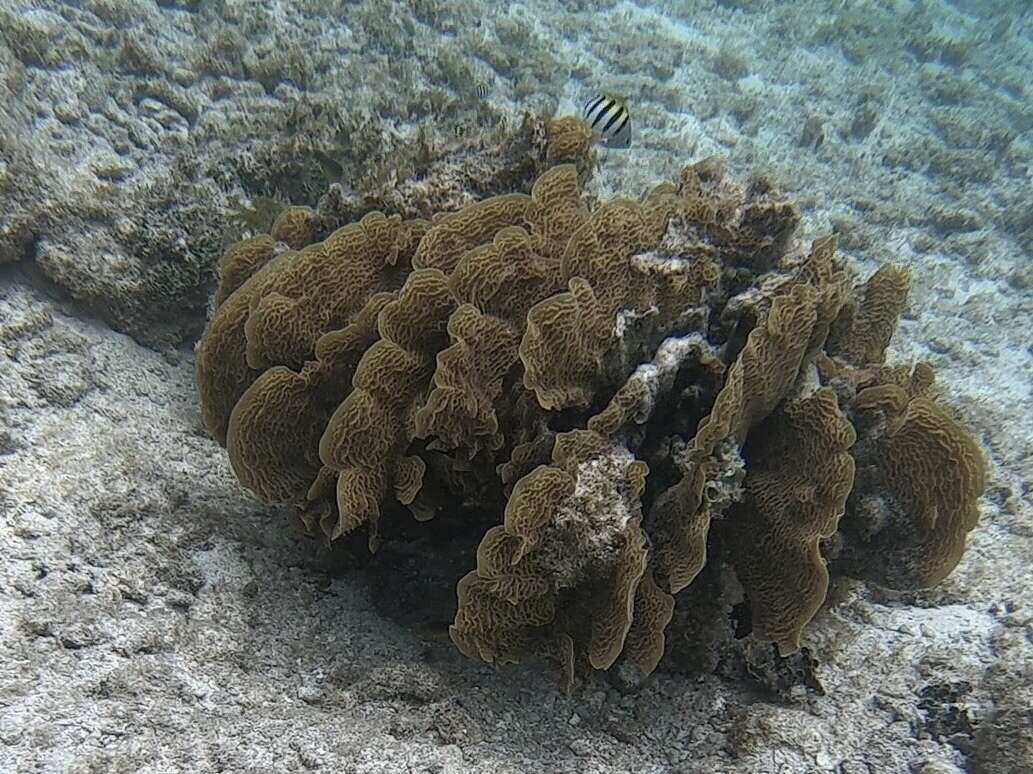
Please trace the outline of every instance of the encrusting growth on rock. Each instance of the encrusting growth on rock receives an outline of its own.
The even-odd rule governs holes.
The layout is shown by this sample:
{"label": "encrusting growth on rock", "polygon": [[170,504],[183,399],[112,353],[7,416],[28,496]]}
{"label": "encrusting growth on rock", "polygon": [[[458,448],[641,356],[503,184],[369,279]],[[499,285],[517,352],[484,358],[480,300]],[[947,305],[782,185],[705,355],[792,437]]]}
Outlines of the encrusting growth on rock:
{"label": "encrusting growth on rock", "polygon": [[213,317],[197,352],[197,371],[205,426],[226,449],[239,480],[265,501],[290,503],[306,529],[329,541],[364,532],[370,549],[438,524],[481,541],[459,584],[451,638],[465,654],[494,664],[539,657],[556,663],[566,688],[593,670],[610,670],[635,685],[661,663],[676,610],[709,562],[731,568],[746,597],[754,638],[773,642],[784,657],[799,650],[804,628],[825,601],[831,570],[903,588],[937,583],[961,558],[985,483],[985,465],[978,444],[932,393],[932,368],[886,366],[883,358],[908,294],[908,274],[887,266],[856,288],[830,237],[805,247],[794,239],[799,210],[766,178],[737,186],[714,159],[697,163],[637,201],[619,200],[590,207],[582,194],[592,136],[576,118],[541,123],[544,172],[526,186],[426,220],[373,212],[317,241],[316,214],[299,206],[284,211],[271,232],[228,248]]}

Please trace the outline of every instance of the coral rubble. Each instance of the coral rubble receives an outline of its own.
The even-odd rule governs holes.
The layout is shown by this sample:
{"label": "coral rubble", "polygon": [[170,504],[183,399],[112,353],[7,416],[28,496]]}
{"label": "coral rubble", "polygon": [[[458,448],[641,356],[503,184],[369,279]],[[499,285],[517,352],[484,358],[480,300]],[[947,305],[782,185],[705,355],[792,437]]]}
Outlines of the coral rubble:
{"label": "coral rubble", "polygon": [[799,651],[802,631],[826,599],[831,570],[905,588],[937,583],[959,562],[985,482],[980,447],[935,396],[929,366],[893,367],[882,362],[910,286],[906,272],[887,266],[856,288],[832,237],[804,247],[794,237],[799,211],[767,178],[734,184],[713,159],[686,168],[676,184],[660,184],[640,201],[617,200],[590,207],[581,191],[590,142],[576,121],[542,123],[540,174],[530,190],[495,195],[430,219],[372,212],[317,241],[316,213],[292,207],[271,232],[228,249],[214,316],[198,349],[197,368],[205,426],[226,448],[239,480],[265,501],[290,503],[307,529],[332,541],[363,530],[373,551],[390,535],[392,515],[442,523],[481,540],[460,582],[451,639],[465,654],[496,664],[539,656],[557,663],[566,688],[592,669],[620,672],[634,682],[653,671],[664,655],[668,628],[693,617],[678,611],[706,565],[731,567],[744,593],[756,639],[773,642],[783,657]]}

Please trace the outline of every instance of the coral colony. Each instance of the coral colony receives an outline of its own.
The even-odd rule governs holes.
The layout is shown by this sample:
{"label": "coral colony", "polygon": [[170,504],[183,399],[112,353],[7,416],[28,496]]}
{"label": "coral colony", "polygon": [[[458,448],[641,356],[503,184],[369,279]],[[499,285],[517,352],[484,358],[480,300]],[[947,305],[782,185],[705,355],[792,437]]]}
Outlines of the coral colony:
{"label": "coral colony", "polygon": [[703,568],[731,567],[757,639],[772,642],[782,658],[799,651],[802,631],[826,599],[831,574],[867,578],[898,588],[926,587],[943,579],[960,560],[984,484],[984,462],[976,442],[938,399],[929,365],[886,365],[885,353],[910,289],[907,273],[886,265],[862,284],[850,276],[831,236],[803,246],[795,237],[800,211],[767,178],[736,185],[713,159],[699,162],[637,201],[588,202],[581,189],[591,166],[591,134],[578,119],[544,122],[530,178],[507,192],[425,220],[372,212],[330,234],[313,209],[289,207],[267,234],[235,244],[226,252],[215,314],[198,349],[197,371],[206,428],[226,449],[239,480],[263,500],[290,504],[307,530],[329,541],[363,533],[370,548],[443,525],[472,537],[467,574],[459,580],[451,639],[465,655],[496,664],[538,657],[555,663],[567,689],[594,668],[645,677],[656,668],[684,616],[678,610],[712,591]]}

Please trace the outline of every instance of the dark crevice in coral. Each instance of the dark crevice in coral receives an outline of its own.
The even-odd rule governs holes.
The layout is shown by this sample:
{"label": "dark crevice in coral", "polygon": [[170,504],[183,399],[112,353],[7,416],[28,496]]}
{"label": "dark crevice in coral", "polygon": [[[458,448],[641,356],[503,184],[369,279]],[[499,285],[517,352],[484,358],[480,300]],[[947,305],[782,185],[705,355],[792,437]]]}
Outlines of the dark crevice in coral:
{"label": "dark crevice in coral", "polygon": [[756,285],[759,281],[757,273],[745,269],[725,265],[722,269],[720,281],[716,289],[708,294],[706,299],[710,312],[707,323],[706,338],[711,345],[721,350],[722,360],[728,364],[732,363],[745,345],[748,334],[756,325],[757,321],[753,315],[728,315],[727,306],[730,299]]}
{"label": "dark crevice in coral", "polygon": [[658,400],[648,423],[639,429],[641,435],[638,443],[633,449],[637,457],[649,463],[650,472],[642,498],[643,512],[649,514],[658,496],[680,480],[684,472],[675,457],[693,436],[699,423],[710,411],[717,393],[711,379],[697,362],[688,362],[679,369],[672,389]]}
{"label": "dark crevice in coral", "polygon": [[393,508],[385,516],[383,528],[392,538],[383,542],[369,560],[364,572],[368,582],[374,604],[381,615],[402,625],[445,629],[455,617],[457,605],[455,589],[460,578],[476,565],[476,551],[485,531],[498,520],[498,515],[481,510],[457,509],[439,515],[427,522],[417,522],[405,508]]}
{"label": "dark crevice in coral", "polygon": [[878,463],[879,439],[886,433],[885,418],[861,415],[853,418],[859,439],[851,449],[856,465],[854,485],[847,501],[845,512],[839,523],[830,555],[829,573],[838,576],[867,577],[893,586],[893,577],[871,577],[879,565],[871,560],[880,553],[880,546],[901,539],[899,536],[914,532],[907,515],[893,497],[885,482]]}
{"label": "dark crevice in coral", "polygon": [[605,399],[598,396],[589,409],[579,408],[569,408],[549,413],[548,427],[557,433],[570,431],[584,426],[587,417],[593,416],[604,408],[611,394],[607,393]]}
{"label": "dark crevice in coral", "polygon": [[692,585],[677,596],[675,614],[668,630],[668,648],[663,667],[672,671],[713,673],[725,679],[750,684],[762,690],[765,699],[773,698],[784,703],[796,703],[814,695],[825,695],[817,673],[818,661],[806,647],[786,657],[780,656],[776,645],[758,638],[753,632],[752,607],[731,567],[722,558],[728,550],[719,522],[711,530],[706,563]]}
{"label": "dark crevice in coral", "polygon": [[729,619],[733,627],[735,639],[741,639],[748,636],[752,633],[752,619],[751,602],[747,599],[733,607],[729,615]]}
{"label": "dark crevice in coral", "polygon": [[35,261],[39,245],[39,236],[33,235],[24,243],[21,257],[17,261],[18,263],[31,262]]}
{"label": "dark crevice in coral", "polygon": [[6,285],[23,284],[30,286],[54,301],[62,302],[72,299],[71,294],[61,286],[50,279],[41,269],[36,261],[38,253],[39,241],[38,237],[26,242],[17,260],[6,264],[0,264],[0,284]]}
{"label": "dark crevice in coral", "polygon": [[728,330],[726,336],[721,353],[722,360],[729,364],[733,363],[746,344],[749,333],[756,327],[756,321],[752,316],[748,318],[740,317],[732,328]]}
{"label": "dark crevice in coral", "polygon": [[668,630],[664,668],[671,671],[697,673],[717,673],[729,643],[734,639],[729,613],[741,598],[741,594],[723,570],[721,562],[712,556],[708,556],[708,561],[689,587],[677,595],[674,615]]}
{"label": "dark crevice in coral", "polygon": [[319,566],[329,579],[346,578],[365,567],[369,563],[370,557],[368,550],[368,538],[364,530],[357,530],[352,533],[343,537],[329,546],[324,546],[324,551],[320,556]]}

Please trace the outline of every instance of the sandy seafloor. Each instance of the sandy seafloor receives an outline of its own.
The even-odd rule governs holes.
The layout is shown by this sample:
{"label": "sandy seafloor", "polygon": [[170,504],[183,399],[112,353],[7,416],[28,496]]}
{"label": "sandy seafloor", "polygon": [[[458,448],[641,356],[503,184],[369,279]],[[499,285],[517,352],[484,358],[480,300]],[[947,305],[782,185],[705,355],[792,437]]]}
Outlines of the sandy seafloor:
{"label": "sandy seafloor", "polygon": [[[75,3],[0,0],[0,772],[336,771],[347,772],[1016,772],[1033,770],[1033,522],[1033,351],[1033,18],[1020,2],[841,2],[521,3],[502,10],[472,2],[90,1]],[[599,678],[570,698],[558,694],[552,675],[533,666],[493,670],[378,615],[362,575],[331,576],[317,546],[296,535],[280,511],[260,505],[236,484],[223,452],[201,429],[193,383],[193,341],[204,320],[203,302],[175,272],[196,264],[209,272],[230,213],[260,189],[300,204],[293,165],[313,148],[338,157],[346,174],[369,155],[386,127],[402,143],[422,124],[447,136],[533,108],[567,113],[602,89],[631,96],[636,135],[632,151],[605,153],[596,182],[601,192],[637,194],[690,161],[721,153],[735,175],[770,172],[802,203],[806,237],[836,230],[853,265],[864,274],[888,259],[911,266],[915,290],[891,357],[932,361],[944,391],[985,445],[993,475],[968,552],[953,576],[931,592],[895,596],[860,584],[805,631],[827,694],[790,707],[773,703],[750,685],[661,673],[636,695],[623,696]],[[170,290],[139,302],[155,263],[171,271]]]}

